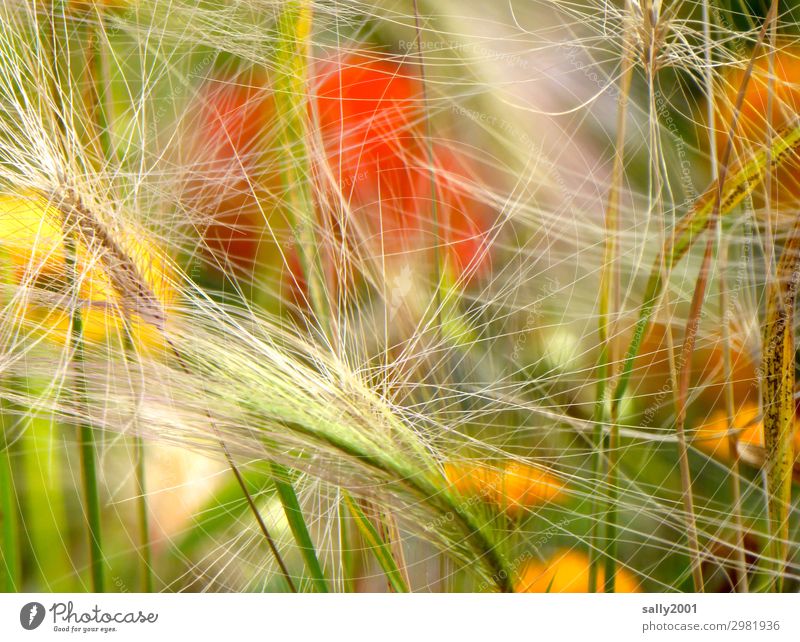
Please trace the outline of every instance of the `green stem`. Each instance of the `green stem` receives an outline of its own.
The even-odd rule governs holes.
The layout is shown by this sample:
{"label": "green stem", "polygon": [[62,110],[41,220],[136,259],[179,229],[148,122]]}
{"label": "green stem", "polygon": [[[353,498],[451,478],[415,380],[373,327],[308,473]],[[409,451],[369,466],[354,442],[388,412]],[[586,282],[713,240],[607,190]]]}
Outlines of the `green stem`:
{"label": "green stem", "polygon": [[317,247],[315,227],[316,221],[314,201],[311,189],[311,169],[308,146],[307,70],[309,54],[309,38],[312,26],[312,8],[309,0],[290,0],[285,3],[277,22],[277,50],[275,64],[275,99],[280,128],[280,141],[286,157],[286,168],[281,176],[303,274],[307,284],[311,308],[316,316],[322,331],[332,340],[330,305],[326,291],[321,253]]}
{"label": "green stem", "polygon": [[354,535],[351,536],[348,526],[349,525],[347,505],[343,497],[338,502],[338,520],[341,573],[343,580],[344,592],[350,593],[355,592],[356,588],[355,583],[355,577],[357,566],[356,554],[357,550],[355,546],[357,540]]}
{"label": "green stem", "polygon": [[139,437],[135,437],[136,463],[137,511],[139,530],[141,592],[151,593],[153,589],[152,555],[149,528],[149,513],[146,492],[145,445],[143,440]]}
{"label": "green stem", "polygon": [[392,553],[390,545],[386,543],[370,520],[355,500],[345,493],[344,500],[355,520],[360,532],[387,578],[390,586],[394,592],[403,593],[409,592],[409,588],[404,578],[404,574],[398,566]]}
{"label": "green stem", "polygon": [[[281,140],[287,156],[287,169],[282,174],[303,272],[307,285],[312,309],[324,334],[331,340],[334,336],[330,306],[324,283],[324,270],[321,255],[315,244],[315,211],[310,180],[312,174],[307,146],[308,129],[307,90],[307,75],[309,38],[312,26],[312,8],[309,0],[291,0],[285,4],[278,21],[278,53],[276,57],[276,102],[282,127]],[[328,586],[294,490],[289,480],[290,471],[273,463],[273,479],[297,545],[300,550],[317,592],[328,592]]]}
{"label": "green stem", "polygon": [[106,50],[103,46],[103,41],[106,37],[102,7],[95,6],[97,24],[96,31],[89,37],[88,70],[91,80],[93,121],[96,128],[97,139],[101,149],[103,159],[105,163],[111,163],[114,155],[107,104],[110,93],[110,76]]}
{"label": "green stem", "polygon": [[98,593],[104,592],[104,562],[101,535],[100,505],[96,465],[96,449],[92,427],[84,424],[80,428],[80,444],[82,480],[90,549],[90,563],[92,586],[92,591]]}
{"label": "green stem", "polygon": [[288,480],[291,472],[281,464],[271,463],[272,479],[281,502],[288,522],[316,590],[320,593],[325,593],[329,592],[328,585],[307,526],[293,486]]}
{"label": "green stem", "polygon": [[[613,374],[609,364],[615,360],[610,339],[610,328],[615,313],[619,306],[619,272],[617,260],[617,240],[619,225],[619,210],[620,192],[624,176],[624,154],[628,99],[632,78],[633,65],[626,47],[624,57],[624,70],[620,82],[619,101],[617,111],[617,136],[611,187],[609,191],[605,222],[605,246],[603,268],[600,290],[600,306],[598,322],[598,335],[600,343],[599,372],[595,410],[594,446],[595,450],[595,480],[598,485],[602,477],[604,462],[608,462],[607,482],[609,491],[606,502],[605,518],[602,523],[606,530],[604,539],[606,543],[605,558],[606,565],[605,580],[606,591],[613,590],[616,566],[616,497],[610,494],[615,492],[616,478],[616,464],[615,447],[618,440],[618,430],[615,413],[609,418],[607,414],[607,396]],[[601,522],[595,518],[590,536],[589,592],[596,592],[598,572]],[[602,506],[601,494],[598,487],[594,495],[592,514],[597,516]],[[607,440],[604,435],[607,424],[610,430]]]}
{"label": "green stem", "polygon": [[[19,591],[22,587],[21,580],[19,529],[19,522],[17,512],[17,496],[11,457],[11,447],[9,441],[10,428],[7,424],[8,410],[4,397],[0,396],[0,461],[0,520],[2,524],[2,549],[0,549],[0,558],[2,558],[3,590],[10,593]],[[0,286],[4,287],[11,284],[9,261],[4,252],[0,251]],[[7,378],[0,379],[0,384],[7,385]]]}
{"label": "green stem", "polygon": [[613,416],[611,419],[609,435],[606,441],[606,448],[608,463],[607,485],[608,489],[607,493],[608,503],[604,521],[606,525],[605,560],[605,571],[603,592],[608,593],[615,592],[617,564],[618,536],[617,532],[618,518],[618,506],[619,496],[617,484],[619,479],[618,460],[617,452],[619,447],[619,432],[616,420]]}
{"label": "green stem", "polygon": [[[34,408],[38,402],[27,404],[20,442],[20,470],[24,484],[21,515],[22,526],[27,536],[31,558],[34,562],[31,569],[31,579],[35,579],[40,590],[60,592],[77,590],[74,571],[63,535],[68,524],[62,474],[63,468],[62,453],[58,437],[55,433],[59,426],[50,413]],[[25,380],[19,382],[28,398],[45,401],[52,393],[49,377],[28,375]]]}
{"label": "green stem", "polygon": [[[93,428],[83,419],[79,419],[79,437],[82,484],[84,499],[84,510],[89,540],[89,549],[92,592],[104,592],[104,562],[102,543],[99,490],[96,463],[97,456]],[[71,230],[65,228],[65,261],[67,286],[73,289],[70,313],[70,333],[73,353],[69,363],[74,370],[74,398],[77,414],[87,409],[87,394],[84,365],[83,323],[79,300],[79,288],[76,270],[76,251],[75,242]]]}
{"label": "green stem", "polygon": [[[9,445],[5,444],[0,454],[0,519],[2,519],[2,539],[3,545],[0,554],[2,558],[3,581],[4,591],[10,593],[18,591],[22,589],[20,566],[17,507],[16,494]],[[5,412],[0,418],[5,436]]]}

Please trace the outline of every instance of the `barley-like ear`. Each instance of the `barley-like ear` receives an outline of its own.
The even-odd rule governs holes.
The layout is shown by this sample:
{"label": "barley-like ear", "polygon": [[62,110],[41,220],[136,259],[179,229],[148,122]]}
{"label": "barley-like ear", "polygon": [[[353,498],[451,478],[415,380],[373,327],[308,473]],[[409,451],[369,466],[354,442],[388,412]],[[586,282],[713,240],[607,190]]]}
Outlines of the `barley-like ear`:
{"label": "barley-like ear", "polygon": [[[192,312],[192,325],[174,333],[175,344],[190,366],[173,372],[168,363],[152,364],[148,371],[152,382],[147,421],[150,430],[205,447],[218,435],[236,456],[262,457],[274,460],[314,478],[348,489],[353,495],[396,507],[405,527],[434,542],[444,552],[473,567],[476,572],[501,589],[510,589],[503,544],[486,524],[480,508],[453,492],[441,470],[444,456],[426,434],[426,427],[371,389],[346,363],[307,338],[281,327],[274,319],[243,317],[235,310],[196,306]],[[166,389],[155,381],[180,382]]]}
{"label": "barley-like ear", "polygon": [[800,273],[800,222],[796,222],[779,260],[774,282],[770,283],[762,348],[762,391],[764,407],[764,437],[770,535],[776,567],[775,581],[777,590],[781,590],[789,543],[789,508],[791,501],[792,471],[794,463],[793,436],[795,425],[795,402],[794,397],[795,369],[794,310]]}
{"label": "barley-like ear", "polygon": [[153,326],[162,332],[166,330],[166,316],[163,302],[159,300],[151,285],[142,273],[136,260],[123,247],[97,217],[85,204],[75,190],[66,187],[58,192],[64,195],[54,203],[62,215],[64,227],[75,230],[88,251],[99,259],[119,298],[121,307],[126,315],[140,317],[144,322]]}
{"label": "barley-like ear", "polygon": [[[0,415],[4,432],[0,458],[0,513],[15,512],[13,487],[30,488],[28,503],[61,503],[75,494],[68,478],[58,494],[28,485],[19,469],[47,459],[77,426],[84,445],[96,441],[92,507],[95,522],[138,501],[139,515],[103,531],[107,559],[181,589],[192,571],[219,573],[198,588],[343,589],[534,590],[567,589],[556,573],[573,572],[581,589],[688,590],[692,572],[708,590],[762,588],[761,575],[783,576],[787,588],[799,581],[788,486],[793,302],[798,233],[781,225],[795,215],[770,202],[772,172],[795,179],[800,136],[800,36],[773,37],[792,13],[760,15],[709,1],[531,2],[260,0],[5,0],[0,5]],[[163,444],[228,462],[236,476],[197,491],[197,520],[170,528],[170,538],[186,527],[192,552],[173,560],[155,538],[159,513],[144,484],[143,444],[157,464]],[[2,532],[7,586],[47,587],[27,570],[60,531],[25,544],[29,514]],[[753,57],[765,80],[742,112],[742,131],[716,132],[717,119],[732,120],[723,101]],[[729,410],[767,404],[766,428],[717,418],[723,385]],[[771,297],[763,337],[764,381],[755,375],[762,291]],[[64,547],[47,572],[68,576],[75,550]],[[735,153],[722,181],[717,152],[730,138]],[[765,519],[758,467],[764,464],[769,482],[769,523]],[[77,517],[53,511],[53,522],[73,532]],[[678,356],[672,341],[685,326],[690,341]],[[775,278],[772,243],[785,251]],[[668,348],[651,350],[657,326]],[[117,465],[129,444],[137,452]]]}

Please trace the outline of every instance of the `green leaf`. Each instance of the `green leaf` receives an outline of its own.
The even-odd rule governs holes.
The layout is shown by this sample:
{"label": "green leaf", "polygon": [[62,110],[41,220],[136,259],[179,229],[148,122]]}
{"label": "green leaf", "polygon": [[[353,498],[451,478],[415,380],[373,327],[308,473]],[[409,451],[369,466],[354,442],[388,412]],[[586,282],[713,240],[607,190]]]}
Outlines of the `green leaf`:
{"label": "green leaf", "polygon": [[394,591],[402,594],[410,591],[388,545],[381,537],[370,520],[350,495],[344,494],[344,500],[355,519],[358,527],[367,544],[374,555]]}
{"label": "green leaf", "polygon": [[273,481],[284,510],[289,525],[317,592],[324,593],[328,592],[328,585],[313,542],[309,532],[293,486],[290,481],[290,473],[288,469],[274,462],[271,466],[273,473]]}

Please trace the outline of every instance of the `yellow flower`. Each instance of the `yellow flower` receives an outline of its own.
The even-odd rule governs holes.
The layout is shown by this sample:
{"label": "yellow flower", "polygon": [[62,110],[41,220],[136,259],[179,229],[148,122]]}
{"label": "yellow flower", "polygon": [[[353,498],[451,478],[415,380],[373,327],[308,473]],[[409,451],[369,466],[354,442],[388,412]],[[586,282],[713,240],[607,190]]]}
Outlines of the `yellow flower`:
{"label": "yellow flower", "polygon": [[[67,255],[60,211],[40,196],[32,194],[20,195],[0,194],[0,259],[4,265],[6,277],[16,288],[12,310],[15,320],[28,332],[44,334],[49,340],[62,344],[66,343],[71,324],[69,309],[71,293],[65,260]],[[97,342],[123,336],[124,328],[120,297],[107,270],[107,265],[99,256],[91,254],[84,244],[78,243],[75,249],[75,278],[79,280],[78,292],[85,342]],[[115,239],[124,253],[129,256],[157,299],[164,305],[174,298],[168,262],[155,244],[141,235],[130,234],[127,238]],[[128,318],[135,345],[152,345],[160,343],[160,331],[138,318]]]}
{"label": "yellow flower", "polygon": [[[769,130],[777,132],[792,122],[800,111],[800,49],[787,43],[780,43],[773,55],[759,55],[755,60],[743,98],[735,133],[732,160],[738,155],[750,153],[765,146]],[[721,158],[729,140],[730,128],[741,88],[746,77],[750,52],[744,59],[723,74],[715,105],[714,125],[716,129],[717,155]],[[793,218],[800,198],[800,158],[795,154],[773,171],[770,196],[773,207]],[[759,197],[762,191],[756,190],[755,196]]]}
{"label": "yellow flower", "polygon": [[[555,593],[579,593],[588,592],[590,561],[586,554],[572,549],[562,549],[556,553],[546,562],[529,562],[521,569],[515,587],[515,592],[540,593],[548,592]],[[615,576],[615,592],[624,593],[632,593],[639,592],[638,583],[633,575],[625,569],[618,567]],[[598,567],[597,588],[598,592],[602,592],[604,577],[603,563]]]}
{"label": "yellow flower", "polygon": [[[727,413],[723,411],[718,411],[712,414],[709,422],[698,427],[693,440],[693,444],[710,455],[727,462],[732,462],[734,458],[730,446],[729,429]],[[758,405],[753,403],[745,403],[734,416],[733,429],[737,431],[739,444],[745,447],[754,447],[761,450],[764,446],[763,423],[761,419]],[[795,421],[794,448],[796,457],[800,456],[800,423]]]}
{"label": "yellow flower", "polygon": [[495,469],[482,465],[451,463],[444,464],[445,476],[452,488],[461,495],[490,495],[496,483],[499,474]]}
{"label": "yellow flower", "polygon": [[507,510],[514,512],[526,506],[532,506],[558,500],[562,497],[563,485],[551,474],[542,469],[517,462],[511,462],[506,465],[501,479],[498,500]]}
{"label": "yellow flower", "polygon": [[[721,460],[731,462],[734,458],[731,448],[727,413],[723,411],[716,411],[711,417],[709,422],[698,427],[694,435],[693,444],[705,452]],[[740,443],[748,445],[763,446],[763,426],[757,404],[747,403],[736,413],[733,423],[733,427],[737,432]]]}
{"label": "yellow flower", "polygon": [[445,464],[445,476],[452,487],[460,494],[478,496],[504,510],[513,518],[518,515],[526,508],[561,499],[563,495],[563,484],[552,474],[538,467],[512,461],[499,468],[473,464],[449,463]]}

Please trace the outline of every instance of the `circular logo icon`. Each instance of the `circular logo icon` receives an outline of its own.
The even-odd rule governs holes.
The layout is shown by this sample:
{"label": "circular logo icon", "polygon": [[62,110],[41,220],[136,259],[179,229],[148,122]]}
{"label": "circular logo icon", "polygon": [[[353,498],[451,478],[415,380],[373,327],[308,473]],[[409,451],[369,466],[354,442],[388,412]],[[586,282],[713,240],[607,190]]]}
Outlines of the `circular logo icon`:
{"label": "circular logo icon", "polygon": [[22,627],[27,630],[34,630],[42,624],[45,616],[45,608],[41,603],[35,602],[31,602],[24,605],[20,612],[20,622]]}

